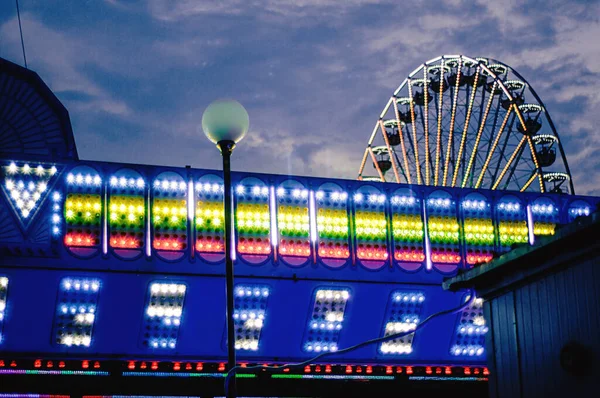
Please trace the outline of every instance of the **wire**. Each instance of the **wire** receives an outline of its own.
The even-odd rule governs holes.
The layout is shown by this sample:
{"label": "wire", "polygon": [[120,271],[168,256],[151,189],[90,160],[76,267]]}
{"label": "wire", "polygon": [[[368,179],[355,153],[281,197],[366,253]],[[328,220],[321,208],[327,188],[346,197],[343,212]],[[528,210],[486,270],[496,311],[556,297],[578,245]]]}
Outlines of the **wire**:
{"label": "wire", "polygon": [[349,347],[332,352],[325,352],[307,360],[298,363],[286,364],[279,366],[272,366],[258,365],[247,367],[235,366],[228,371],[225,380],[225,394],[227,397],[231,377],[235,375],[239,369],[248,370],[258,369],[269,370],[280,370],[284,368],[299,367],[303,367],[317,361],[324,357],[347,353],[372,344],[391,340],[415,333],[433,319],[443,315],[460,312],[472,304],[475,299],[474,290],[468,289],[468,298],[466,302],[457,307],[441,311],[431,315],[421,322],[413,329],[409,331],[400,332],[386,336],[370,339]]}
{"label": "wire", "polygon": [[25,68],[27,68],[28,69],[26,56],[24,42],[22,27],[20,15],[19,4],[18,0],[15,0],[16,4],[19,28],[20,32],[20,36],[24,61]]}

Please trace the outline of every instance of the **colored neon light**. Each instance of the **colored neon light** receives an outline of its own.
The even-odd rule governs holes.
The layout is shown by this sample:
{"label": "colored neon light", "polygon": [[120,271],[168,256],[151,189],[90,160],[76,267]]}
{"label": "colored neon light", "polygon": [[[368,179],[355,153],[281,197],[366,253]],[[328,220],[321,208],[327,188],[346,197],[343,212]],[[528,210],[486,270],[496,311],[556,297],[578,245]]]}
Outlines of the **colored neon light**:
{"label": "colored neon light", "polygon": [[[185,378],[189,377],[206,378],[223,378],[227,375],[223,373],[202,373],[180,372],[124,372],[121,374],[125,377],[180,377]],[[258,375],[247,373],[236,373],[235,376],[237,378],[256,378]]]}
{"label": "colored neon light", "polygon": [[118,195],[111,195],[110,200],[110,243],[112,248],[122,248],[133,249],[143,247],[143,243],[145,211],[144,198],[140,196]]}
{"label": "colored neon light", "polygon": [[25,375],[52,375],[75,376],[108,376],[111,374],[106,371],[85,371],[63,370],[31,370],[9,369],[0,369],[0,374]]}
{"label": "colored neon light", "polygon": [[242,254],[252,254],[267,255],[271,253],[271,246],[269,237],[270,233],[270,215],[268,203],[238,203],[236,216],[238,239],[238,252]]}
{"label": "colored neon light", "polygon": [[[64,216],[67,227],[67,232],[64,239],[65,245],[72,247],[97,247],[100,243],[100,226],[102,205],[100,195],[96,194],[85,194],[71,193],[67,195],[64,210]],[[59,221],[57,214],[56,221]]]}
{"label": "colored neon light", "polygon": [[425,258],[422,247],[417,247],[423,244],[423,239],[424,235],[423,224],[420,214],[405,215],[401,214],[395,215],[392,224],[394,239],[396,245],[394,255],[394,259],[401,261],[422,262]]}
{"label": "colored neon light", "polygon": [[219,201],[206,201],[198,200],[196,208],[196,226],[197,232],[196,249],[198,252],[217,253],[224,253],[224,238],[223,240],[224,230],[223,203]]}
{"label": "colored neon light", "polygon": [[337,380],[394,380],[396,376],[374,375],[318,375],[310,374],[306,375],[292,374],[273,374],[270,378],[277,379],[314,379]]}
{"label": "colored neon light", "polygon": [[153,247],[158,250],[181,251],[187,247],[187,205],[185,199],[162,199],[154,198],[153,212],[154,232]]}
{"label": "colored neon light", "polygon": [[[311,254],[310,243],[310,227],[309,208],[302,205],[297,206],[280,203],[278,207],[278,211],[277,218],[280,237],[280,254],[286,256],[300,256],[305,257]],[[293,189],[291,193],[292,198],[307,201],[308,197],[308,190]],[[286,195],[284,190],[283,194],[278,192],[279,197]]]}
{"label": "colored neon light", "polygon": [[373,212],[357,210],[355,213],[355,228],[358,245],[357,258],[364,260],[383,260],[388,258],[388,254],[386,241],[387,235],[387,221],[383,212]]}
{"label": "colored neon light", "polygon": [[319,241],[319,247],[318,252],[320,257],[325,258],[337,258],[344,259],[349,257],[348,234],[348,217],[346,209],[338,209],[318,208],[317,218]]}

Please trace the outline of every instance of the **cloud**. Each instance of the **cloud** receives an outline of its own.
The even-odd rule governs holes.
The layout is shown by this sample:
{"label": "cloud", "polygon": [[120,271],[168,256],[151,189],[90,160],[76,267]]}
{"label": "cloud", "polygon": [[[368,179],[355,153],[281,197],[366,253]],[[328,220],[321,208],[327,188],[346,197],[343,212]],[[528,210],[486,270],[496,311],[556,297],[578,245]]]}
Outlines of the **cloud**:
{"label": "cloud", "polygon": [[[125,102],[112,96],[104,87],[86,75],[85,68],[91,63],[99,63],[100,57],[90,50],[85,41],[48,28],[31,14],[27,13],[22,16],[22,24],[26,27],[25,34],[29,64],[30,68],[36,71],[58,96],[63,92],[80,94],[84,101],[69,101],[73,108],[89,112],[99,112],[116,115],[127,115],[132,111]],[[13,33],[18,31],[17,20],[13,18],[0,26],[0,34],[9,53],[15,54],[14,58],[18,58],[17,54],[21,51],[19,37]]]}

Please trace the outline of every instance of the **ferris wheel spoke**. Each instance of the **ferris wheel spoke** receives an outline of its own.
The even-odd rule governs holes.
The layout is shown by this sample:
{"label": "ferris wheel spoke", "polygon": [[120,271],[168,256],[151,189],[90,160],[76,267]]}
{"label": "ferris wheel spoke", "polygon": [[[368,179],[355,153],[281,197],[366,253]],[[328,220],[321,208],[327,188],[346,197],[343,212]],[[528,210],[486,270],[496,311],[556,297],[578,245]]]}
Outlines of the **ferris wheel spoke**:
{"label": "ferris wheel spoke", "polygon": [[397,153],[394,150],[393,154],[395,158],[397,164],[398,164],[400,171],[404,177],[406,182],[407,180],[408,182],[407,173],[402,166],[399,158],[398,157]]}
{"label": "ferris wheel spoke", "polygon": [[[478,148],[482,133],[485,127],[486,120],[494,98],[493,95],[490,95],[482,117],[480,121],[480,126],[476,138],[468,165],[463,177],[462,186],[464,188],[468,179],[474,161],[478,152]],[[497,82],[494,82],[493,89],[496,89]]]}
{"label": "ferris wheel spoke", "polygon": [[386,131],[382,121],[380,118],[379,122],[382,134],[388,151],[388,155],[391,161],[393,170],[396,180],[397,183],[400,183],[400,180],[397,168],[395,159],[392,155],[392,151]]}
{"label": "ferris wheel spoke", "polygon": [[369,153],[371,157],[375,167],[383,183],[385,181],[384,175],[375,156],[371,147],[368,147],[368,153]]}
{"label": "ferris wheel spoke", "polygon": [[511,114],[513,107],[512,105],[508,110],[505,116],[492,145],[488,150],[488,153],[485,161],[479,176],[475,185],[475,189],[480,187],[486,171],[488,167],[493,156],[495,150],[499,142],[503,132]]}
{"label": "ferris wheel spoke", "polygon": [[509,142],[512,135],[513,131],[514,122],[516,118],[516,105],[512,105],[514,106],[513,112],[514,111],[508,124],[507,134],[505,135],[503,144],[499,154],[498,159],[496,163],[494,172],[492,178],[492,184],[496,181],[503,160],[507,160],[505,153]]}
{"label": "ferris wheel spoke", "polygon": [[[505,190],[507,189],[511,181],[513,181],[513,177],[514,177],[516,172],[517,171],[524,152],[525,152],[525,145],[523,144],[519,149],[517,155],[513,161],[508,174],[503,187],[502,189]],[[518,187],[518,183],[519,179],[515,177],[514,180]],[[528,168],[529,171],[532,168]]]}
{"label": "ferris wheel spoke", "polygon": [[452,187],[456,186],[456,182],[460,169],[460,163],[462,159],[464,148],[466,141],[474,100],[477,92],[477,84],[480,72],[480,67],[478,66],[476,70],[474,81],[473,89],[470,97],[464,126],[460,145],[453,176],[452,181]]}
{"label": "ferris wheel spoke", "polygon": [[523,192],[533,183],[540,173],[538,171],[534,171],[531,176],[523,186],[521,187],[520,192]]}
{"label": "ferris wheel spoke", "polygon": [[456,113],[456,109],[462,68],[462,57],[458,60],[457,75],[456,80],[452,103],[451,117],[447,147],[445,163],[442,185],[443,186],[447,185],[446,184],[451,152],[453,144],[453,136]]}
{"label": "ferris wheel spoke", "polygon": [[502,170],[491,189],[495,190],[502,180],[507,171],[517,155],[517,154],[521,152],[524,144],[526,140],[526,136],[523,136],[517,147],[515,149]]}
{"label": "ferris wheel spoke", "polygon": [[412,83],[409,79],[408,84],[409,100],[409,104],[411,116],[411,120],[413,136],[413,143],[415,163],[416,170],[417,182],[420,186],[421,182],[421,173],[419,159],[418,144],[416,127],[415,118],[414,103],[412,91]]}
{"label": "ferris wheel spoke", "polygon": [[439,100],[437,111],[437,128],[436,151],[435,160],[434,181],[434,185],[438,185],[439,173],[440,154],[441,148],[442,129],[443,109],[443,91],[445,83],[444,76],[445,62],[443,57],[441,61],[440,75]]}
{"label": "ferris wheel spoke", "polygon": [[396,98],[393,96],[393,102],[396,119],[401,148],[404,162],[404,166],[406,171],[406,175],[405,176],[408,183],[411,184],[411,180],[410,171],[408,164],[407,154],[403,134],[403,130],[399,114],[399,111]]}

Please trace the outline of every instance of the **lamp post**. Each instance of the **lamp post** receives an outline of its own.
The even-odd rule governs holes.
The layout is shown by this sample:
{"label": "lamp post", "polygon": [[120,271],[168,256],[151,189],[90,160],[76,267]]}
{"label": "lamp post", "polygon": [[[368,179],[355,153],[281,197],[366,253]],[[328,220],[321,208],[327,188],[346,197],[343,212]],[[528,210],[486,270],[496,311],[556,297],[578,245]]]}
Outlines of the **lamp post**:
{"label": "lamp post", "polygon": [[[241,104],[234,100],[218,100],[211,103],[204,112],[202,118],[202,129],[209,140],[215,144],[221,152],[223,160],[224,186],[224,206],[225,240],[224,248],[226,264],[226,306],[227,328],[228,370],[234,369],[236,362],[235,350],[234,307],[234,294],[232,249],[232,205],[230,160],[232,152],[236,144],[246,135],[249,125],[249,117],[247,112]],[[228,392],[228,397],[235,397],[235,374]]]}

